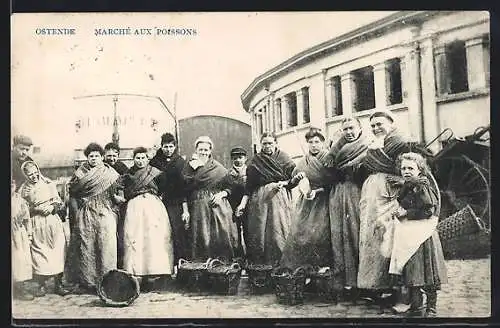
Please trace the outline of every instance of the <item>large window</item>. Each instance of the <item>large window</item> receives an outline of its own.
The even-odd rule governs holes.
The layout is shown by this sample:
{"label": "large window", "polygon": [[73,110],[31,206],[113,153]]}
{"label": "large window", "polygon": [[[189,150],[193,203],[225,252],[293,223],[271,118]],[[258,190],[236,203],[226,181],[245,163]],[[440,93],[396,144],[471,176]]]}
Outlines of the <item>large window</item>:
{"label": "large window", "polygon": [[303,122],[305,123],[309,123],[310,121],[310,115],[309,96],[309,87],[308,89],[307,87],[302,89],[303,105],[304,105],[303,112]]}
{"label": "large window", "polygon": [[259,111],[256,115],[256,123],[257,135],[260,139],[260,137],[262,134],[264,129],[263,124],[262,114]]}
{"label": "large window", "polygon": [[387,73],[388,101],[390,105],[402,103],[402,89],[401,66],[401,62],[399,58],[395,58],[387,61]]}
{"label": "large window", "polygon": [[375,100],[374,79],[373,66],[368,66],[352,72],[354,79],[356,95],[354,101],[354,109],[357,111],[362,111],[370,109],[375,108]]}
{"label": "large window", "polygon": [[287,127],[292,127],[297,126],[298,121],[297,112],[297,101],[295,92],[291,92],[293,93],[290,93],[285,96],[287,101]]}
{"label": "large window", "polygon": [[464,41],[456,41],[446,46],[446,54],[449,83],[449,92],[452,94],[466,91],[468,90],[467,69],[466,50]]}
{"label": "large window", "polygon": [[274,119],[275,124],[275,128],[278,132],[279,131],[283,130],[282,113],[282,108],[281,99],[278,98],[275,102],[275,121]]}
{"label": "large window", "polygon": [[268,129],[268,121],[269,119],[267,115],[267,106],[264,106],[262,109],[261,113],[262,121],[263,132],[266,132]]}
{"label": "large window", "polygon": [[331,92],[332,105],[331,103],[331,112],[332,116],[338,116],[343,114],[342,99],[342,91],[341,80],[340,76],[334,76],[331,81],[331,90],[328,91]]}

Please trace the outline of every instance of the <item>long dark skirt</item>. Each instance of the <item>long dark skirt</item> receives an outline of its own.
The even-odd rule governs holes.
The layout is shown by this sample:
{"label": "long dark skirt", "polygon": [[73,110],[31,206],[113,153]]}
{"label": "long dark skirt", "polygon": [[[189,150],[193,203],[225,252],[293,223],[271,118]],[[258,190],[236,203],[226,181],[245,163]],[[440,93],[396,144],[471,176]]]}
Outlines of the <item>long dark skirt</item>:
{"label": "long dark skirt", "polygon": [[209,203],[211,197],[213,193],[206,190],[195,191],[195,193],[189,202],[189,207],[191,218],[191,227],[193,244],[192,245],[192,259],[198,261],[205,261],[209,258],[217,258],[231,261],[234,257],[237,244],[237,229],[232,219],[233,212],[229,203],[225,197],[219,206],[211,207]]}
{"label": "long dark skirt", "polygon": [[277,193],[273,191],[273,184],[268,184],[256,190],[250,197],[247,213],[248,213],[247,224],[248,233],[247,248],[247,257],[250,262],[256,264],[267,264],[274,265],[279,263],[289,233],[292,216],[291,200],[287,191],[283,188]]}
{"label": "long dark skirt", "polygon": [[188,259],[191,257],[188,240],[188,236],[182,220],[182,201],[164,201],[165,206],[167,210],[172,230],[172,234],[174,249],[174,264],[178,264],[179,258]]}
{"label": "long dark skirt", "polygon": [[279,265],[293,269],[305,265],[310,265],[323,267],[332,265],[333,258],[332,253],[330,229],[329,202],[329,195],[326,193],[320,193],[312,200],[307,200],[301,195],[298,201],[296,209],[297,218],[292,222],[290,233],[286,241],[281,260]]}
{"label": "long dark skirt", "polygon": [[432,286],[439,290],[441,284],[447,284],[447,273],[441,244],[437,232],[430,236],[419,248],[416,253],[412,256],[403,269],[402,282],[405,286]]}
{"label": "long dark skirt", "polygon": [[348,181],[337,184],[330,194],[330,217],[331,237],[334,259],[333,270],[336,283],[341,286],[346,286],[357,287],[357,281],[359,258],[359,230],[360,220],[359,215],[360,188],[352,182]]}

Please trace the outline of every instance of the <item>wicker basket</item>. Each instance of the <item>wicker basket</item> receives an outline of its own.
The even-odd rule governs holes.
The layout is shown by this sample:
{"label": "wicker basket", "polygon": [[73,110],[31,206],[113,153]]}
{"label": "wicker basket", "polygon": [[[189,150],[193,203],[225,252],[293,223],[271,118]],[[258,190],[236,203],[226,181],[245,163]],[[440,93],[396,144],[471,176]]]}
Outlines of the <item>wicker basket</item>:
{"label": "wicker basket", "polygon": [[337,286],[335,283],[333,272],[328,266],[324,268],[319,268],[311,272],[309,276],[311,280],[311,284],[314,286],[314,290],[319,298],[323,301],[328,302],[337,303],[338,299],[338,293],[342,290],[342,286]]}
{"label": "wicker basket", "polygon": [[252,294],[259,294],[274,293],[275,286],[271,274],[273,269],[273,265],[266,265],[250,264],[246,266],[245,270],[247,273],[250,286],[250,290]]}
{"label": "wicker basket", "polygon": [[213,259],[208,265],[207,272],[207,281],[210,291],[217,294],[226,295],[235,295],[238,293],[238,289],[240,281],[242,268],[238,263],[232,263],[231,265],[227,265],[223,262],[217,259]]}
{"label": "wicker basket", "polygon": [[485,225],[481,219],[477,217],[471,207],[468,205],[462,209],[449,217],[443,220],[438,224],[437,229],[439,233],[439,236],[442,241],[457,238],[463,236],[477,233],[482,230],[486,230]]}
{"label": "wicker basket", "polygon": [[137,279],[127,272],[122,270],[111,270],[102,277],[98,284],[97,293],[100,298],[106,305],[116,307],[123,307],[132,304],[138,297],[140,293],[140,288]]}
{"label": "wicker basket", "polygon": [[276,270],[271,273],[271,276],[274,281],[275,285],[275,292],[277,299],[278,303],[288,305],[293,305],[302,304],[304,300],[304,290],[306,278],[306,272],[304,268],[300,267],[293,271],[287,268],[281,268]]}
{"label": "wicker basket", "polygon": [[190,291],[199,292],[204,291],[207,287],[207,271],[208,265],[212,259],[210,258],[205,262],[191,262],[184,259],[179,259],[177,277],[176,279],[180,286]]}

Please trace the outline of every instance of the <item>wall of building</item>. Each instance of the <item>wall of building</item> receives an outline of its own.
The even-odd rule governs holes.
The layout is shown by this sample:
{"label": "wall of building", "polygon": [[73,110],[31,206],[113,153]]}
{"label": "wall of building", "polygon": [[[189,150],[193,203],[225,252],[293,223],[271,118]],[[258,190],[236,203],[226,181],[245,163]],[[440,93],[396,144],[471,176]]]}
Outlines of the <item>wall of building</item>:
{"label": "wall of building", "polygon": [[487,126],[490,124],[490,100],[489,95],[480,95],[476,97],[468,97],[464,99],[439,103],[438,106],[439,121],[440,129],[450,128],[454,133],[455,136],[462,137],[473,134],[478,127]]}
{"label": "wall of building", "polygon": [[[473,133],[476,128],[489,124],[489,16],[488,12],[449,12],[430,16],[420,25],[403,24],[380,33],[375,37],[362,40],[344,40],[343,44],[320,56],[311,56],[309,63],[290,67],[264,81],[259,89],[252,91],[247,110],[252,114],[252,143],[259,144],[258,114],[269,121],[263,124],[265,130],[276,130],[280,147],[294,157],[299,157],[303,151],[297,145],[298,141],[305,145],[303,137],[309,127],[314,126],[325,130],[329,139],[336,140],[342,119],[354,115],[360,119],[365,130],[369,131],[368,117],[375,110],[388,110],[392,112],[398,127],[406,137],[412,141],[427,143],[433,139],[445,128],[451,128],[458,137]],[[297,102],[297,126],[280,128],[277,123],[280,119],[286,123],[286,117],[277,110],[279,104],[285,113],[284,95],[296,93],[296,99],[300,99],[300,90],[307,87],[309,91],[310,122],[300,122],[301,110]],[[465,49],[468,90],[459,93],[450,90],[452,64],[448,62],[451,55],[447,53],[449,44],[458,40],[462,41]],[[353,71],[366,66],[372,66],[375,105],[367,110],[357,112],[355,104],[356,98],[355,76]],[[387,61],[395,58],[400,59],[402,100],[392,104],[388,101],[389,75]],[[342,87],[342,114],[332,113],[333,96],[331,79],[336,76]],[[439,151],[440,143],[434,143],[432,150]]]}
{"label": "wall of building", "polygon": [[214,148],[212,154],[215,159],[229,169],[232,165],[230,155],[230,150],[234,147],[239,146],[244,148],[248,153],[250,158],[252,153],[251,134],[251,130],[250,125],[240,121],[229,118],[218,116],[202,115],[179,120],[179,146],[181,154],[189,158],[195,152],[194,143],[199,136],[209,136],[214,143]]}

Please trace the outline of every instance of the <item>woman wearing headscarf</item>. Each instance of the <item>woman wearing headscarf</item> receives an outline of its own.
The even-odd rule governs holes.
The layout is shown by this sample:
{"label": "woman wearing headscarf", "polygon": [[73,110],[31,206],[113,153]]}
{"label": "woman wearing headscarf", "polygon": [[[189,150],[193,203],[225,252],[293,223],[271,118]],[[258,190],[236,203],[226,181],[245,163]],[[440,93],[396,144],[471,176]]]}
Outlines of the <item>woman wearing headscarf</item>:
{"label": "woman wearing headscarf", "polygon": [[173,243],[171,235],[171,226],[167,212],[159,196],[159,188],[165,175],[158,169],[148,164],[147,149],[143,147],[138,147],[133,150],[134,166],[123,176],[123,180],[125,197],[128,201],[124,223],[124,269],[133,275],[144,278],[143,285],[149,287],[148,279],[154,276],[170,276],[173,272]]}
{"label": "woman wearing headscarf", "polygon": [[297,185],[304,174],[302,173],[292,178],[295,164],[288,155],[277,147],[275,134],[267,132],[261,136],[261,151],[254,156],[247,167],[247,174],[246,191],[236,211],[239,217],[246,207],[247,215],[247,226],[248,232],[247,257],[250,263],[259,264],[278,265],[281,258],[284,246],[289,233],[293,214],[290,190]]}
{"label": "woman wearing headscarf", "polygon": [[20,188],[20,194],[28,203],[31,217],[32,227],[31,257],[33,265],[33,271],[34,277],[38,284],[37,297],[46,294],[46,283],[49,278],[55,277],[55,293],[61,295],[65,295],[69,293],[62,285],[64,266],[64,260],[66,240],[61,219],[57,213],[63,204],[58,194],[56,184],[42,175],[37,164],[31,161],[27,161],[22,164],[21,168],[27,179]]}
{"label": "woman wearing headscarf", "polygon": [[117,268],[117,234],[118,204],[124,201],[119,182],[119,174],[111,167],[103,162],[104,149],[98,144],[90,143],[83,151],[88,160],[80,166],[75,172],[69,183],[69,195],[76,200],[77,208],[72,212],[75,216],[75,230],[72,237],[76,252],[78,281],[81,288],[78,292],[94,292],[97,285],[102,276],[109,271]]}
{"label": "woman wearing headscarf", "polygon": [[13,297],[23,300],[33,300],[34,296],[29,289],[28,283],[32,278],[32,262],[30,246],[32,235],[32,227],[30,218],[29,207],[27,203],[16,190],[17,186],[15,180],[11,179],[11,234],[12,260],[11,264],[12,270],[13,292]]}
{"label": "woman wearing headscarf", "polygon": [[[292,222],[290,233],[286,241],[280,263],[281,266],[295,269],[300,266],[316,266],[323,267],[332,265],[333,258],[331,244],[329,201],[329,195],[333,178],[330,172],[322,163],[327,154],[324,145],[325,138],[320,129],[312,128],[305,135],[309,150],[305,157],[298,162],[292,174],[296,175],[300,173],[306,176],[299,185],[300,192],[295,211],[297,218]],[[301,184],[305,183],[304,188]]]}
{"label": "woman wearing headscarf", "polygon": [[209,258],[217,258],[230,261],[234,258],[238,240],[236,226],[232,220],[232,210],[227,198],[231,191],[231,187],[227,183],[226,176],[228,172],[219,162],[212,158],[213,142],[208,136],[201,136],[195,140],[195,153],[183,169],[183,175],[188,203],[190,221],[192,237],[192,260],[205,261]]}
{"label": "woman wearing headscarf", "polygon": [[362,184],[365,177],[361,164],[366,154],[368,143],[366,136],[362,132],[361,125],[358,119],[353,117],[348,117],[342,121],[341,129],[342,137],[331,148],[327,157],[326,165],[336,171],[336,185],[331,191],[329,197],[330,223],[331,238],[334,256],[333,261],[334,280],[337,288],[356,288],[359,259],[359,236],[360,214],[359,204]]}
{"label": "woman wearing headscarf", "polygon": [[397,188],[388,182],[388,178],[397,175],[395,161],[399,154],[409,151],[409,146],[395,126],[391,114],[383,111],[377,111],[370,116],[370,123],[374,138],[368,148],[363,164],[369,175],[362,186],[360,202],[360,227],[358,285],[359,288],[371,290],[376,294],[393,287],[388,271],[390,255],[387,250],[386,245],[390,244],[389,236],[386,232],[391,230],[389,226],[392,219],[392,214],[398,207],[397,198]]}

